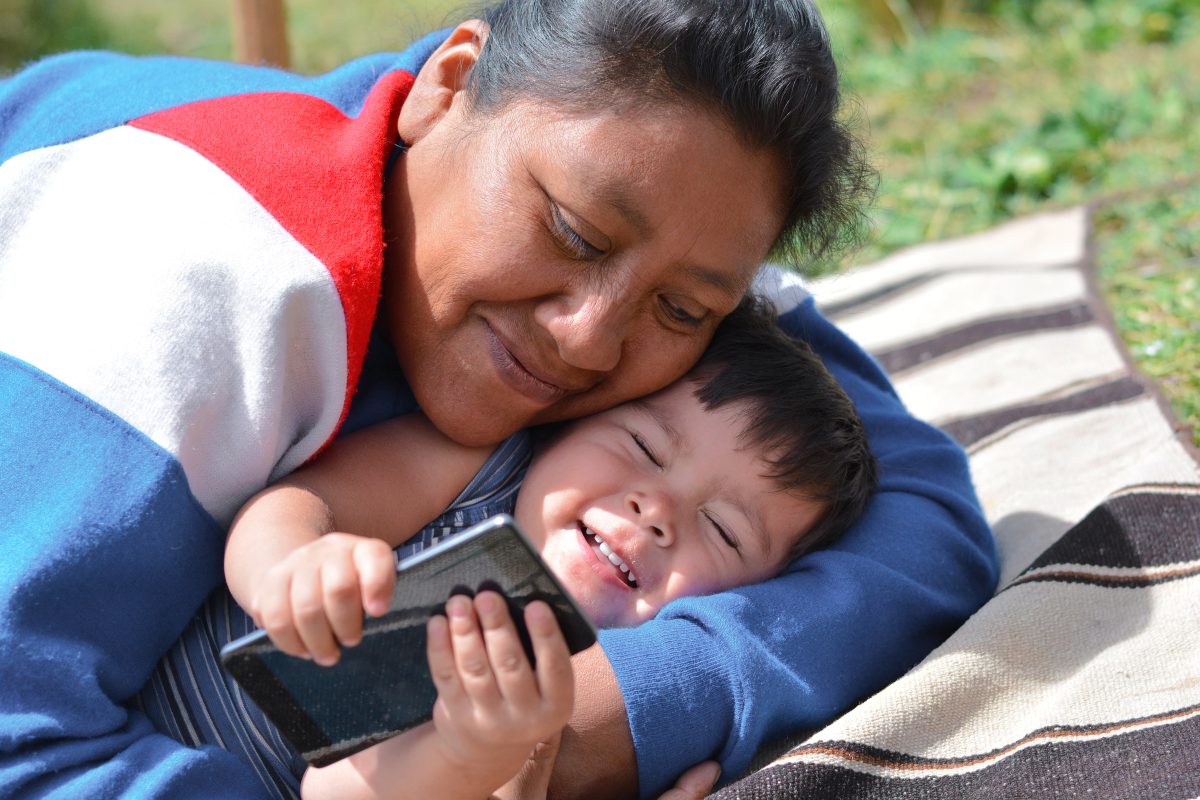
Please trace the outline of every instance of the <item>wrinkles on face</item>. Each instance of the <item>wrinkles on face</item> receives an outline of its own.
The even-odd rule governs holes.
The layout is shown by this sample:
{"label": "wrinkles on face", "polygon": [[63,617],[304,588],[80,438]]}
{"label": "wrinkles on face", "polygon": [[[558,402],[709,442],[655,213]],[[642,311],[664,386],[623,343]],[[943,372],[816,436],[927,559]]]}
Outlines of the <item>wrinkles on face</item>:
{"label": "wrinkles on face", "polygon": [[464,443],[487,443],[526,425],[577,417],[656,390],[682,375],[699,356],[721,317],[736,305],[773,240],[780,215],[764,186],[778,179],[770,156],[746,150],[721,120],[697,109],[648,109],[632,116],[607,113],[578,114],[542,105],[516,103],[491,117],[465,118],[459,106],[402,158],[389,182],[392,225],[401,220],[397,245],[388,249],[386,296],[394,345],[420,405],[443,432]]}

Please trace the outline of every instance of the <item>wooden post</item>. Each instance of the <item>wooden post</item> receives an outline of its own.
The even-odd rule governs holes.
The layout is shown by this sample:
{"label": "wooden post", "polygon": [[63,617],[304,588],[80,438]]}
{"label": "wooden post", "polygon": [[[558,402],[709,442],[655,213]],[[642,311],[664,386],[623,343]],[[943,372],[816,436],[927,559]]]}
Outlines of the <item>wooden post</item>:
{"label": "wooden post", "polygon": [[236,60],[243,63],[260,64],[289,68],[290,62],[286,28],[286,14],[283,0],[232,0],[234,53]]}

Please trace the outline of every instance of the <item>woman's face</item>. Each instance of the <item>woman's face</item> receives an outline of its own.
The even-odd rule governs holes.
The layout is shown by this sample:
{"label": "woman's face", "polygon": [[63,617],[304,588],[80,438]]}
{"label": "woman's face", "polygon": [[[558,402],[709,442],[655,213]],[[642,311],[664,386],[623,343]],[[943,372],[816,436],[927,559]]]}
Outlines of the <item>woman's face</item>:
{"label": "woman's face", "polygon": [[472,115],[460,93],[399,161],[388,183],[385,301],[399,361],[422,409],[441,431],[464,444],[490,444],[527,425],[581,416],[651,392],[674,381],[699,357],[720,318],[735,308],[780,229],[782,189],[774,155],[747,149],[718,116],[695,108],[664,106],[575,113],[543,103],[515,102],[493,113]]}

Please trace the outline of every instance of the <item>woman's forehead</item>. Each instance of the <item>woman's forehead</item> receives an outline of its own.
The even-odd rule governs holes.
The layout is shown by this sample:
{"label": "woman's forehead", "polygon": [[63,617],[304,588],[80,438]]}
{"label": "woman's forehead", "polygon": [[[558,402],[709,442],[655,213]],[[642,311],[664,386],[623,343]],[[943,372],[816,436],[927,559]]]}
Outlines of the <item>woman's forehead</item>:
{"label": "woman's forehead", "polygon": [[527,152],[523,155],[567,171],[570,180],[600,203],[607,204],[642,234],[679,220],[736,218],[740,224],[726,226],[741,250],[765,239],[774,240],[782,224],[786,197],[784,171],[775,152],[748,146],[723,115],[694,103],[624,104],[599,109],[572,109],[556,103],[527,100],[513,105],[504,124],[512,143]]}
{"label": "woman's forehead", "polygon": [[640,120],[602,116],[583,119],[574,117],[539,123],[519,140],[517,156],[536,182],[553,200],[621,244],[626,252],[640,247],[646,262],[666,266],[674,278],[724,297],[721,314],[731,310],[745,293],[759,265],[773,246],[783,220],[782,203],[771,200],[782,193],[772,157],[767,153],[746,150],[720,122],[702,117],[689,123],[689,131],[680,120]]}

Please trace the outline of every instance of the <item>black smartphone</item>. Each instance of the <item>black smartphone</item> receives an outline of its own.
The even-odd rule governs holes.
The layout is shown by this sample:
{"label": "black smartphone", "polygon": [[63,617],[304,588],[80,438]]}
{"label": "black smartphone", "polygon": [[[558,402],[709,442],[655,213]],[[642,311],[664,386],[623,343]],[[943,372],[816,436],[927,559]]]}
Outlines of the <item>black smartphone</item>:
{"label": "black smartphone", "polygon": [[523,607],[535,598],[547,602],[553,610],[572,654],[591,646],[597,640],[594,626],[551,572],[509,515],[499,515],[399,563],[391,608],[384,616],[365,618],[362,642],[342,650],[338,664],[328,668],[281,652],[262,630],[231,642],[220,651],[222,665],[311,765],[324,766],[431,719],[436,693],[426,661],[426,622],[432,614],[444,613],[445,601],[454,593],[472,594],[487,587],[505,595],[529,659],[534,660],[523,618]]}

